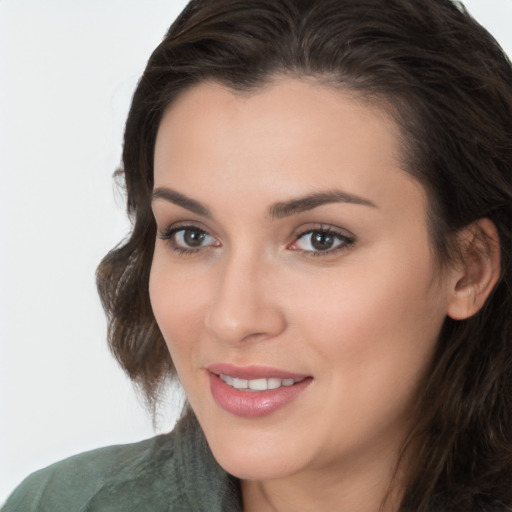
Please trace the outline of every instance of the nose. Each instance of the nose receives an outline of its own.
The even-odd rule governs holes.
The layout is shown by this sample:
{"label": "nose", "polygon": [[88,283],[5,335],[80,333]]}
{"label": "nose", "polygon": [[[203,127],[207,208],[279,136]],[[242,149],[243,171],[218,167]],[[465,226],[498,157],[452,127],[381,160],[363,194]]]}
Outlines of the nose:
{"label": "nose", "polygon": [[206,328],[216,339],[224,343],[237,344],[244,342],[270,339],[280,334],[286,327],[286,321],[284,313],[280,305],[276,284],[276,274],[255,255],[234,255],[220,264],[221,269],[215,276],[213,291],[205,320]]}

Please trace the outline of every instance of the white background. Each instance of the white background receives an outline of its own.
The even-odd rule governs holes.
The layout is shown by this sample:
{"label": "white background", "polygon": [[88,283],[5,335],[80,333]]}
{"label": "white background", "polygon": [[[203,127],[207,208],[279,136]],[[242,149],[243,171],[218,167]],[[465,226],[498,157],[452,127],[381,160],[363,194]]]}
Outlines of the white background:
{"label": "white background", "polygon": [[[123,195],[114,192],[111,174],[119,164],[123,126],[132,93],[148,57],[186,1],[179,0],[0,0],[0,504],[27,473],[75,453],[104,445],[130,442],[155,435],[150,420],[137,400],[132,387],[106,349],[105,323],[94,285],[94,270],[103,255],[126,235],[129,226],[124,217]],[[512,56],[512,0],[469,0],[465,3],[476,18],[494,34],[508,53]],[[170,430],[180,400],[173,395],[158,430]]]}

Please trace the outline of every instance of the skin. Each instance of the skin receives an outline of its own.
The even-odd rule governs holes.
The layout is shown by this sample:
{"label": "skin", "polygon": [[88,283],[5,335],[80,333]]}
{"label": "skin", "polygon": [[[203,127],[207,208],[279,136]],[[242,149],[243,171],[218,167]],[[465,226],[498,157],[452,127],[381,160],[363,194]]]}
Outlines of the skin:
{"label": "skin", "polygon": [[[435,265],[426,222],[427,204],[423,187],[401,168],[398,128],[384,112],[341,91],[297,79],[280,78],[252,94],[239,94],[215,83],[202,83],[184,92],[163,117],[156,142],[154,171],[155,189],[170,188],[206,206],[210,213],[194,212],[163,197],[154,197],[153,208],[159,232],[150,277],[150,295],[155,317],[165,339],[189,401],[203,429],[215,458],[224,469],[241,479],[245,512],[274,510],[367,512],[378,510],[389,485],[398,450],[409,424],[412,405],[431,358],[443,320],[456,300],[454,291],[462,273],[448,270],[441,278]],[[218,406],[210,393],[208,365],[223,362],[240,366],[263,365],[311,376],[312,382],[295,400],[270,415],[257,418],[237,417]],[[312,193],[339,190],[363,199],[362,204],[333,202],[283,217],[268,214],[272,205]],[[331,229],[353,241],[334,236],[334,246],[341,250],[313,254],[309,230]],[[206,234],[201,245],[188,254],[183,231],[164,241],[160,236],[170,227],[195,226]]]}

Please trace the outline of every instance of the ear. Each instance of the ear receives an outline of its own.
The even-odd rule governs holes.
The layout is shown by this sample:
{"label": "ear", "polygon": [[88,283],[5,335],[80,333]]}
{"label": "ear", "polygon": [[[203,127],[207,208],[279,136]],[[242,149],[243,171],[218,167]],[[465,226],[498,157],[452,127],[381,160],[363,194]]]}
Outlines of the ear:
{"label": "ear", "polygon": [[483,218],[462,229],[458,236],[461,256],[461,261],[455,268],[447,315],[455,320],[463,320],[477,313],[482,307],[499,279],[500,273],[500,249],[498,233],[495,224],[487,218]]}

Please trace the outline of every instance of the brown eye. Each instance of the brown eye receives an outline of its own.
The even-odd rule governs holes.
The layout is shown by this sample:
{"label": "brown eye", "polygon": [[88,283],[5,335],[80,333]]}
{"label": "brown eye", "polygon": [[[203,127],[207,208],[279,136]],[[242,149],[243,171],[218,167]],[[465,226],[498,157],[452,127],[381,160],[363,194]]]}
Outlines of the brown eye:
{"label": "brown eye", "polygon": [[317,256],[330,254],[347,247],[354,243],[355,239],[333,229],[313,229],[302,233],[298,236],[296,241],[289,248],[293,250],[299,250],[308,256],[308,254]]}
{"label": "brown eye", "polygon": [[328,232],[316,231],[312,231],[311,236],[310,243],[313,248],[318,251],[326,251],[332,248],[336,241],[336,237]]}
{"label": "brown eye", "polygon": [[207,236],[205,232],[196,228],[188,228],[183,230],[182,231],[182,236],[184,244],[190,247],[198,247],[202,245],[206,237]]}
{"label": "brown eye", "polygon": [[178,227],[171,227],[160,234],[160,238],[165,241],[168,241],[172,249],[182,253],[195,252],[212,247],[216,247],[221,244],[212,236],[205,231],[196,226],[180,226]]}

